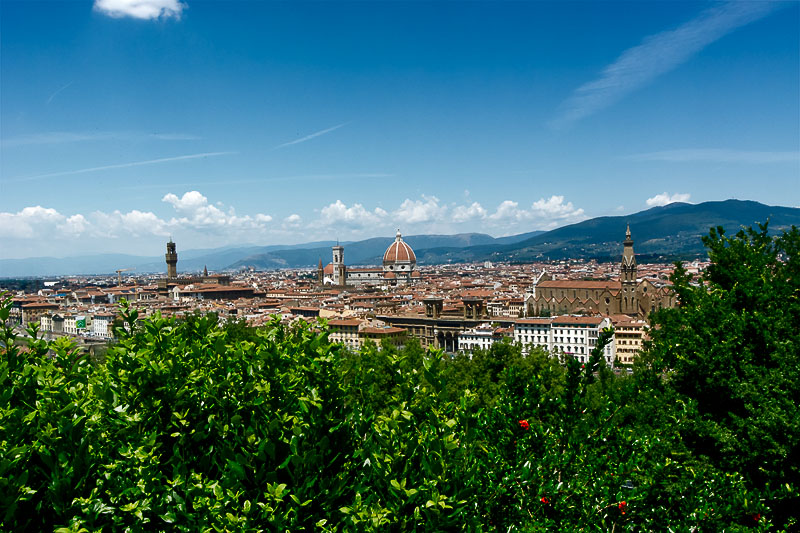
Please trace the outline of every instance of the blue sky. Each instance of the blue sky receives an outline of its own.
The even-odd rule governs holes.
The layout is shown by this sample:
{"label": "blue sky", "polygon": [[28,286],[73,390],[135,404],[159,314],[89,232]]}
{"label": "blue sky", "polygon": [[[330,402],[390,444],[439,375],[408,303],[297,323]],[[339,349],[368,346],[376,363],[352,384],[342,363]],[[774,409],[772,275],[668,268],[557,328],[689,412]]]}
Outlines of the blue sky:
{"label": "blue sky", "polygon": [[631,213],[675,200],[698,202],[739,197],[774,205],[800,206],[800,3],[782,2],[247,2],[175,0],[19,1],[0,0],[0,258],[102,252],[161,253],[170,234],[183,250],[242,243],[267,244],[389,236],[399,227],[405,234],[479,231],[497,236],[555,227],[595,216]]}

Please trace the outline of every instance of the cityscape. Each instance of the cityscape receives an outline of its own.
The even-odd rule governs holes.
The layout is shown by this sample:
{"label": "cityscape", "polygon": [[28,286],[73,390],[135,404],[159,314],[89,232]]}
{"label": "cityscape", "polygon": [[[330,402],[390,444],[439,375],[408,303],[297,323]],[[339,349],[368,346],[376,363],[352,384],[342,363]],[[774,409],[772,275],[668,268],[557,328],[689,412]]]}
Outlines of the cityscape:
{"label": "cityscape", "polygon": [[797,531],[800,488],[800,268],[800,2],[789,0],[519,2],[427,1],[0,0],[0,510],[0,531]]}
{"label": "cityscape", "polygon": [[[480,264],[418,266],[413,249],[403,241],[400,231],[385,253],[381,267],[353,268],[344,265],[345,246],[333,246],[331,261],[314,269],[210,274],[206,268],[200,275],[178,275],[179,256],[176,242],[167,242],[163,276],[136,276],[121,268],[116,275],[90,278],[66,278],[40,283],[44,287],[31,294],[17,294],[11,308],[11,319],[24,328],[38,322],[41,333],[48,337],[66,335],[89,344],[111,340],[119,302],[124,299],[142,310],[142,316],[182,317],[188,314],[213,312],[224,319],[242,319],[252,326],[265,326],[276,314],[284,321],[326,319],[332,330],[331,339],[358,350],[365,341],[380,342],[385,338],[396,345],[413,336],[425,347],[439,348],[449,353],[487,347],[507,337],[526,345],[539,345],[585,362],[602,327],[625,328],[625,338],[612,342],[606,350],[609,365],[629,365],[646,337],[646,317],[653,310],[676,305],[668,281],[673,268],[670,263],[637,265],[630,228],[624,236],[624,251],[618,265],[576,260],[522,265],[484,263]],[[708,262],[694,260],[688,265],[690,273],[699,274]],[[529,328],[538,323],[536,341]]]}

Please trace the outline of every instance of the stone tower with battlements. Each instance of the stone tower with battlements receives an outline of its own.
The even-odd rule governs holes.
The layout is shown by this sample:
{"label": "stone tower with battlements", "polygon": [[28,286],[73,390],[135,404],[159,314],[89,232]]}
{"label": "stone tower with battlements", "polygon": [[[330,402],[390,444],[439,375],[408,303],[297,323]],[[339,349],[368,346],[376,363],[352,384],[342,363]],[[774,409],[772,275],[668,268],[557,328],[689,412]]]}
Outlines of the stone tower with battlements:
{"label": "stone tower with battlements", "polygon": [[177,278],[177,259],[176,245],[170,237],[170,241],[167,244],[167,251],[165,255],[167,266],[167,278],[172,279]]}

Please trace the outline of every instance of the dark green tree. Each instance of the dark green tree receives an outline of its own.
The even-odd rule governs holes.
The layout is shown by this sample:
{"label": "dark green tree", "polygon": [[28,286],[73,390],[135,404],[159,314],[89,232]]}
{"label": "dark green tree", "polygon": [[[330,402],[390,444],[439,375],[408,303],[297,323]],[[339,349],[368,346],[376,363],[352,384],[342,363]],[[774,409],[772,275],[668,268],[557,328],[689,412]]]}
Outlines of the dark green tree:
{"label": "dark green tree", "polygon": [[694,279],[678,264],[672,279],[680,304],[678,308],[658,311],[653,316],[652,344],[639,369],[652,388],[659,388],[659,377],[696,411],[680,423],[683,440],[691,450],[725,472],[744,476],[751,490],[758,491],[760,500],[773,509],[775,522],[782,525],[800,505],[798,498],[800,473],[800,289],[800,233],[795,226],[779,235],[771,235],[766,224],[756,229],[745,229],[728,237],[720,226],[703,239],[712,264],[698,279]]}

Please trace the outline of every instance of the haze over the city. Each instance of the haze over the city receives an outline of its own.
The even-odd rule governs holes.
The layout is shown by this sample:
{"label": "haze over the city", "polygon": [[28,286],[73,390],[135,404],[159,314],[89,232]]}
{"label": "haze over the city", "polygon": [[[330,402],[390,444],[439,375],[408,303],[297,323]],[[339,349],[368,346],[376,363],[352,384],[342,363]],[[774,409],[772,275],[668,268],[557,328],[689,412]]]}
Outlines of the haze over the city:
{"label": "haze over the city", "polygon": [[282,244],[393,235],[399,226],[404,234],[482,232],[497,236],[556,227],[597,216],[626,214],[676,201],[695,202],[736,198],[787,206],[800,206],[800,5],[796,2],[312,2],[214,2],[183,0],[111,0],[51,2],[1,0],[0,21],[0,258],[71,255],[100,252],[159,254],[171,235],[183,249],[242,244]]}

